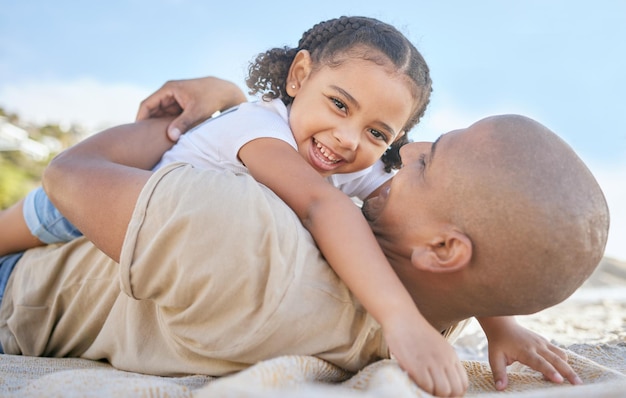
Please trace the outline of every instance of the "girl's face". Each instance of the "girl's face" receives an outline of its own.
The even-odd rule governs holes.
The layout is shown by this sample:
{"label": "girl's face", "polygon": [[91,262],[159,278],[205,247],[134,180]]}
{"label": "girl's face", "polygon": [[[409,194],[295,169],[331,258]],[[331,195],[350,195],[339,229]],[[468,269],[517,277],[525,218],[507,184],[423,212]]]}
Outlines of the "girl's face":
{"label": "girl's face", "polygon": [[362,170],[374,164],[394,141],[405,133],[402,129],[414,108],[414,99],[410,91],[407,78],[401,74],[395,74],[390,66],[382,66],[370,61],[358,58],[347,58],[337,67],[324,66],[312,71],[309,53],[301,50],[293,61],[287,81],[287,93],[294,97],[289,116],[289,123],[297,143],[300,155],[323,176],[339,173],[347,173]]}

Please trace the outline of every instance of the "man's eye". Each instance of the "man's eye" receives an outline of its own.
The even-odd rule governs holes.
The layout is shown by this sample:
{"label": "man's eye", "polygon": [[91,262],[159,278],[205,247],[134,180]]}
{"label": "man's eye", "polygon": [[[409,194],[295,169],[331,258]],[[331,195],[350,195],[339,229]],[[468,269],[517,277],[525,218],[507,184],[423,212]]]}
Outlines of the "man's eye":
{"label": "man's eye", "polygon": [[426,154],[422,153],[422,155],[421,153],[418,159],[419,163],[424,167],[426,166],[425,157],[426,159]]}
{"label": "man's eye", "polygon": [[346,111],[346,107],[344,103],[338,99],[336,98],[331,98],[331,99],[336,107],[341,110],[345,112]]}

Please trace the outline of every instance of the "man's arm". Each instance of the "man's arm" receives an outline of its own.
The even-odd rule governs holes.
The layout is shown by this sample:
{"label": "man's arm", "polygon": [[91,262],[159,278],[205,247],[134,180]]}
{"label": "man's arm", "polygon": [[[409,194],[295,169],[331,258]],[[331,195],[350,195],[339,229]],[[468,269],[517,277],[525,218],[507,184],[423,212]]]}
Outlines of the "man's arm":
{"label": "man's arm", "polygon": [[[196,79],[173,81],[168,82],[141,103],[136,123],[115,127],[95,135],[58,155],[49,165],[43,176],[43,185],[52,202],[80,231],[105,253],[118,261],[127,226],[139,194],[151,174],[150,170],[174,143],[167,138],[166,129],[171,136],[173,128],[177,130],[172,139],[177,141],[179,133],[207,118],[217,111],[225,109],[246,101],[245,95],[235,84],[218,78],[208,77]],[[148,119],[156,117],[169,117],[166,119]]]}
{"label": "man's arm", "polygon": [[173,144],[167,137],[165,130],[171,119],[167,119],[152,119],[109,129],[95,135],[66,150],[53,159],[45,171],[42,180],[44,188],[54,205],[89,239],[106,254],[118,262],[126,231],[137,199],[144,185],[152,174],[150,170]]}

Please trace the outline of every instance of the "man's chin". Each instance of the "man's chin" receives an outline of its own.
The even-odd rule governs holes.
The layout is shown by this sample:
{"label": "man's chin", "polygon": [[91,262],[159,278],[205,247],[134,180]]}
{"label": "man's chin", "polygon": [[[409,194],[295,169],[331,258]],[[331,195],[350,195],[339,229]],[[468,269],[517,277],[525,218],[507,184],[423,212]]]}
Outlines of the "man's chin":
{"label": "man's chin", "polygon": [[389,195],[390,190],[390,186],[389,182],[383,185],[379,190],[377,195],[364,200],[363,204],[361,208],[362,213],[368,222],[374,222],[380,215],[387,202]]}
{"label": "man's chin", "polygon": [[361,211],[365,219],[370,223],[374,222],[378,218],[379,212],[380,214],[378,203],[378,197],[374,197],[364,201],[361,207]]}

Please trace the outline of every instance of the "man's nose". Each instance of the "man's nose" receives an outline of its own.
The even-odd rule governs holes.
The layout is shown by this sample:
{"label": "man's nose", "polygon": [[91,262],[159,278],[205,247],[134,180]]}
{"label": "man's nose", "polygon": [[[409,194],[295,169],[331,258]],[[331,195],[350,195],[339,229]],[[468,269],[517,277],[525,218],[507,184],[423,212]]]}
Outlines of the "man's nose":
{"label": "man's nose", "polygon": [[405,165],[414,159],[418,158],[421,154],[429,151],[432,144],[431,142],[413,142],[403,145],[400,149],[400,155],[402,163]]}

